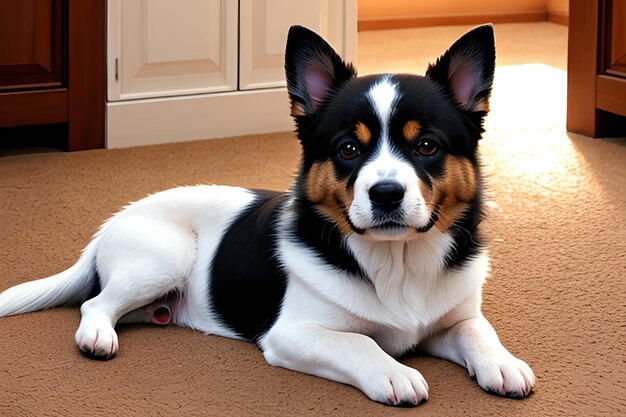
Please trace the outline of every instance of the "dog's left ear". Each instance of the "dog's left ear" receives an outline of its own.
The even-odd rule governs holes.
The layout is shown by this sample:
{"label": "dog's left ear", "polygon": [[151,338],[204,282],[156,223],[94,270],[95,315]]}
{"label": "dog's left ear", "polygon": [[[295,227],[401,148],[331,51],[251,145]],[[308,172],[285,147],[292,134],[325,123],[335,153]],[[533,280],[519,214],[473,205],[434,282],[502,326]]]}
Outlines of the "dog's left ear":
{"label": "dog's left ear", "polygon": [[495,45],[493,27],[489,25],[482,25],[470,31],[457,40],[445,54],[439,58],[435,64],[430,64],[426,73],[428,77],[438,82],[448,90],[459,107],[466,112],[477,113],[482,117],[489,111],[489,99],[492,87],[495,67]]}
{"label": "dog's left ear", "polygon": [[327,42],[314,32],[302,26],[291,26],[288,35],[285,57],[285,66],[287,86],[291,102],[291,115],[297,118],[301,116],[308,116],[314,114],[325,101],[333,90],[352,77],[357,76],[353,66],[345,63]]}

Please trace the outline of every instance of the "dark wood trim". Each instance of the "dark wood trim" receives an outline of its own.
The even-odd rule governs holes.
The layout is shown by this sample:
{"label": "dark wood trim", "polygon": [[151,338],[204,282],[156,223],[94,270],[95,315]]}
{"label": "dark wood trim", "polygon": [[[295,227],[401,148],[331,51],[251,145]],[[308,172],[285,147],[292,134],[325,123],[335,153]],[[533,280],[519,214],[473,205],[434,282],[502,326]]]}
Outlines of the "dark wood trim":
{"label": "dark wood trim", "polygon": [[596,77],[598,73],[598,44],[600,13],[600,0],[570,0],[568,46],[567,120],[566,125],[567,130],[593,137],[597,137],[603,134],[601,121],[602,113],[596,109]]}
{"label": "dark wood trim", "polygon": [[494,14],[458,15],[430,16],[420,16],[397,18],[358,20],[358,31],[380,30],[421,27],[453,25],[465,25],[487,23],[509,23],[532,22],[547,21],[547,12],[543,11],[535,12],[506,13]]}
{"label": "dark wood trim", "polygon": [[619,77],[626,78],[626,56],[624,53],[626,50],[626,31],[624,27],[623,21],[626,17],[626,2],[608,0],[607,8],[610,8],[610,13],[606,13],[602,22],[604,28],[603,48],[601,53],[604,58],[603,66],[600,73],[607,73]]}
{"label": "dark wood trim", "polygon": [[611,60],[606,58],[610,53],[614,34],[611,27],[615,2],[611,0],[570,0],[570,20],[568,46],[568,71],[567,130],[593,137],[602,137],[626,134],[626,79],[609,75],[607,70],[611,65]]}
{"label": "dark wood trim", "polygon": [[0,127],[19,126],[68,122],[68,93],[67,89],[57,89],[51,90],[20,92],[4,93],[0,93]]}
{"label": "dark wood trim", "polygon": [[[3,62],[0,78],[0,89],[7,91],[16,91],[32,89],[33,84],[36,88],[49,87],[63,87],[65,64],[62,43],[65,18],[63,7],[63,1],[59,0],[37,1],[32,4],[32,21],[27,24],[33,30],[31,42],[29,46],[29,63],[22,64]],[[9,20],[8,27],[4,28],[3,33],[10,33],[13,25],[17,26],[25,23],[18,18]],[[1,7],[9,9],[8,15],[15,17],[10,6],[5,1]],[[27,46],[21,44],[18,46],[14,45],[13,49]]]}
{"label": "dark wood trim", "polygon": [[68,74],[69,92],[68,107],[68,151],[89,149],[103,148],[105,144],[105,33],[106,0],[69,0],[69,26],[68,35],[69,39]]}

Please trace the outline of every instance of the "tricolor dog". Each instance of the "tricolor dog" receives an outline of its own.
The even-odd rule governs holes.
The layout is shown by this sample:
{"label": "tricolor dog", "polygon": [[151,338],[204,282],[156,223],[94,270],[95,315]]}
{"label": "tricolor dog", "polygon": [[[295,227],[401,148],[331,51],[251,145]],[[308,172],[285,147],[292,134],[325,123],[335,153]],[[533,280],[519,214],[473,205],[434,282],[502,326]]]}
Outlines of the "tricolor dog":
{"label": "tricolor dog", "polygon": [[75,338],[79,349],[92,358],[113,359],[119,348],[115,325],[120,322],[149,321],[161,324],[173,323],[211,334],[256,342],[269,364],[323,377],[357,387],[373,400],[390,405],[415,406],[428,399],[428,384],[419,372],[393,359],[416,348],[464,366],[484,390],[504,396],[525,397],[532,391],[536,380],[529,366],[509,353],[481,312],[481,287],[489,271],[489,260],[478,229],[483,215],[482,182],[477,150],[489,104],[495,61],[493,27],[483,25],[465,34],[421,76],[388,74],[359,77],[321,37],[306,28],[295,26],[289,30],[285,65],[292,112],[303,151],[297,176],[288,193],[219,186],[194,186],[169,189],[131,204],[105,222],[73,266],[57,275],[9,288],[0,295],[1,317],[63,305],[81,303],[81,320]]}

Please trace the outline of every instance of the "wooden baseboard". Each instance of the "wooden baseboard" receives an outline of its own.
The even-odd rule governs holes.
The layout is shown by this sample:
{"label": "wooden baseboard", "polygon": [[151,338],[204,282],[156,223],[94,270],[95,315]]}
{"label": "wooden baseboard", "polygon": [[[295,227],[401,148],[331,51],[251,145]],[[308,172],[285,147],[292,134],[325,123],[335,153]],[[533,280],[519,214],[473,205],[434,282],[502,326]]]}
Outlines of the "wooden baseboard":
{"label": "wooden baseboard", "polygon": [[566,26],[569,26],[569,17],[567,14],[556,12],[550,12],[550,10],[547,14],[547,20],[550,22]]}
{"label": "wooden baseboard", "polygon": [[549,13],[545,11],[537,11],[535,12],[505,13],[497,14],[459,15],[431,16],[418,16],[398,18],[376,19],[363,19],[358,21],[358,31],[394,29],[435,26],[458,25],[471,25],[485,23],[508,23],[539,22],[548,20]]}

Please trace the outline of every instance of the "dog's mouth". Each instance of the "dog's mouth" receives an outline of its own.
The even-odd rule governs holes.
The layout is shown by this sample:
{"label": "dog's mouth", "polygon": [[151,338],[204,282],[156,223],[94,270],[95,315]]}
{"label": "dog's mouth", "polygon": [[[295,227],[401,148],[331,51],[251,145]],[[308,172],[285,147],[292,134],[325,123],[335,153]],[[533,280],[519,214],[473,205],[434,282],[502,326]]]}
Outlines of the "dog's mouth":
{"label": "dog's mouth", "polygon": [[401,223],[392,221],[388,221],[371,227],[369,229],[382,232],[388,233],[396,231],[402,231],[409,227],[408,225]]}
{"label": "dog's mouth", "polygon": [[413,233],[414,228],[402,223],[392,221],[388,221],[368,228],[368,235],[378,240],[403,240],[409,238]]}
{"label": "dog's mouth", "polygon": [[358,234],[363,235],[366,231],[370,231],[374,236],[386,237],[403,236],[410,232],[425,233],[429,231],[434,225],[439,218],[434,210],[430,216],[428,221],[425,225],[417,227],[406,224],[402,222],[392,221],[384,221],[365,228],[357,228],[352,222],[348,214],[345,215],[346,220],[354,232]]}

